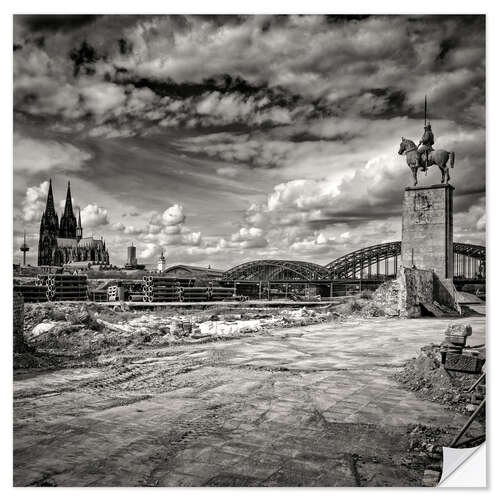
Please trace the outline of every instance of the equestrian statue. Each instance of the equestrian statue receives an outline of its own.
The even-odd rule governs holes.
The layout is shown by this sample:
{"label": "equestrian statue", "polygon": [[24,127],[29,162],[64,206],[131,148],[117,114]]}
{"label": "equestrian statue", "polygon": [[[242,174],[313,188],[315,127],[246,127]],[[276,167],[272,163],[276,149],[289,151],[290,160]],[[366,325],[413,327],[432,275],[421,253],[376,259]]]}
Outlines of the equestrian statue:
{"label": "equestrian statue", "polygon": [[450,159],[450,167],[454,168],[455,153],[440,149],[434,150],[432,146],[434,145],[434,135],[431,128],[431,124],[427,122],[427,102],[425,98],[425,104],[424,133],[421,140],[417,146],[412,140],[402,137],[402,141],[398,152],[399,156],[405,153],[408,167],[411,169],[415,187],[417,184],[417,173],[419,169],[427,174],[428,168],[433,165],[437,165],[441,171],[442,176],[441,183],[448,183],[450,179],[449,170],[447,163]]}

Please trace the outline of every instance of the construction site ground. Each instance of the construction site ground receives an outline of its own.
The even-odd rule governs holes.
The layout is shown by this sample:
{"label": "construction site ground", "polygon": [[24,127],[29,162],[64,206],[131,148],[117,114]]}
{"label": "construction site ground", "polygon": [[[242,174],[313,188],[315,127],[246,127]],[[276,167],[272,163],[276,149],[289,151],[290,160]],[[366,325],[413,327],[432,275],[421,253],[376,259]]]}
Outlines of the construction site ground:
{"label": "construction site ground", "polygon": [[99,366],[46,370],[22,370],[14,373],[14,485],[19,486],[360,486],[418,486],[438,483],[441,464],[440,446],[450,442],[468,417],[402,388],[393,378],[394,372],[428,343],[441,343],[446,326],[452,321],[466,322],[472,326],[471,344],[485,344],[485,316],[467,318],[441,319],[363,318],[266,331],[259,335],[201,343],[160,347],[135,345],[110,355]]}

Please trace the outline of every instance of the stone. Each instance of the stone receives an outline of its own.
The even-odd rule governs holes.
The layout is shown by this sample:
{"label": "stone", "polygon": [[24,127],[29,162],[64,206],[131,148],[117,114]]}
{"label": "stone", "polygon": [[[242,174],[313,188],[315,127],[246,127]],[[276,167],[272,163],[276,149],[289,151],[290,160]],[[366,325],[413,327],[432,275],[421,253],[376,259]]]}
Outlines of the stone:
{"label": "stone", "polygon": [[46,321],[48,322],[44,322],[40,323],[34,327],[33,328],[31,332],[31,338],[35,338],[42,334],[46,333],[55,328],[58,324],[57,322],[53,321]]}
{"label": "stone", "polygon": [[460,323],[450,323],[447,328],[445,332],[445,335],[452,336],[458,336],[467,337],[472,335],[472,329],[470,325],[468,325]]}
{"label": "stone", "polygon": [[402,267],[400,270],[398,277],[399,288],[398,307],[401,317],[411,318],[420,317],[422,313],[421,304],[432,303],[433,299],[433,272],[426,270]]}
{"label": "stone", "polygon": [[470,356],[463,354],[457,354],[448,352],[446,356],[445,366],[444,364],[445,369],[452,371],[457,371],[469,373],[479,373],[485,361],[481,359],[474,356]]}
{"label": "stone", "polygon": [[453,278],[453,188],[450,184],[421,187],[409,187],[405,189],[403,208],[402,248],[402,266],[410,268],[415,267],[419,269],[433,270],[440,279]]}

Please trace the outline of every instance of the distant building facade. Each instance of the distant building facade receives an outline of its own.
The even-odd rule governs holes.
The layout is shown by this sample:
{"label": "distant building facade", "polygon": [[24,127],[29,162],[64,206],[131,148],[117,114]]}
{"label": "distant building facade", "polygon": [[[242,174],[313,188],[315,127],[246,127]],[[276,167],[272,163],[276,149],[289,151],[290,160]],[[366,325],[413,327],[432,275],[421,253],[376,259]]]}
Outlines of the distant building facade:
{"label": "distant building facade", "polygon": [[95,239],[91,237],[83,238],[83,231],[80,214],[77,221],[73,211],[70,186],[69,181],[64,211],[60,221],[55,209],[51,181],[50,179],[45,211],[42,215],[40,226],[40,232],[38,248],[38,266],[60,266],[76,262],[92,265],[98,264],[109,265],[109,255],[105,243],[102,239]]}
{"label": "distant building facade", "polygon": [[128,247],[127,248],[127,261],[124,266],[124,269],[129,270],[142,270],[146,267],[145,266],[144,264],[138,264],[137,258],[136,255],[136,248],[133,243]]}

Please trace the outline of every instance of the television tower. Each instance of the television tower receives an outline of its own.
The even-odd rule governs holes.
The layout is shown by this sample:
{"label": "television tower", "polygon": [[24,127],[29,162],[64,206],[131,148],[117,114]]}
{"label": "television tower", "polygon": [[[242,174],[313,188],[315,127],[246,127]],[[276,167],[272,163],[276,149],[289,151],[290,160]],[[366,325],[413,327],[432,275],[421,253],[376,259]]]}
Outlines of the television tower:
{"label": "television tower", "polygon": [[26,234],[24,230],[24,239],[23,244],[20,248],[20,250],[23,254],[23,266],[26,266],[26,254],[29,250],[29,248],[26,243]]}

